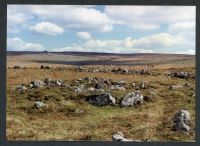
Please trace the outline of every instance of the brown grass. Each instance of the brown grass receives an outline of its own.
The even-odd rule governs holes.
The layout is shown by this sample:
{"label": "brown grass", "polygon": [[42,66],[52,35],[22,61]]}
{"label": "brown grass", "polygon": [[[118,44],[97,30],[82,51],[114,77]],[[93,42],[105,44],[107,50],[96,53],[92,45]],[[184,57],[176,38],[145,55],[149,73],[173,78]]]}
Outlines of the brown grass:
{"label": "brown grass", "polygon": [[[165,66],[157,66],[152,70],[161,74],[156,76],[134,75],[121,75],[110,73],[100,73],[78,72],[71,71],[66,69],[61,71],[52,69],[53,70],[29,69],[7,69],[7,139],[10,140],[87,140],[97,140],[110,141],[112,134],[118,131],[123,132],[126,138],[143,140],[166,141],[194,141],[195,137],[195,98],[191,96],[194,92],[195,86],[195,79],[190,79],[187,81],[183,79],[173,78],[168,78],[166,74],[169,73],[171,68],[174,68],[178,70],[183,70],[195,73],[195,67],[190,65],[186,66],[173,64],[169,64]],[[69,82],[73,79],[77,79],[85,77],[98,77],[115,80],[123,80],[127,82],[135,82],[139,84],[142,80],[147,81],[147,86],[153,89],[157,94],[155,102],[145,102],[143,105],[129,108],[121,108],[118,106],[113,106],[97,107],[89,104],[83,100],[71,99],[70,96],[76,96],[72,93],[63,89],[40,90],[36,92],[34,91],[30,91],[23,94],[19,94],[14,90],[17,85],[22,83],[26,84],[35,79],[43,80],[45,77],[49,77],[53,79],[61,79]],[[188,134],[172,131],[172,124],[171,119],[178,110],[183,108],[186,108],[191,114],[192,121],[191,132]],[[34,95],[43,98],[47,95],[53,97],[46,101],[52,110],[39,112],[30,110],[33,105],[34,101],[29,99],[30,95]],[[169,86],[172,84],[179,84],[184,85],[186,81],[192,84],[190,88],[185,87],[176,91],[169,90]],[[133,89],[128,89],[128,91],[113,91],[112,94],[120,100],[129,91],[133,91]],[[84,114],[77,115],[73,114],[73,110],[78,108],[84,110]],[[147,89],[142,89],[141,92],[146,95]],[[138,66],[138,68],[142,68],[145,66]]]}

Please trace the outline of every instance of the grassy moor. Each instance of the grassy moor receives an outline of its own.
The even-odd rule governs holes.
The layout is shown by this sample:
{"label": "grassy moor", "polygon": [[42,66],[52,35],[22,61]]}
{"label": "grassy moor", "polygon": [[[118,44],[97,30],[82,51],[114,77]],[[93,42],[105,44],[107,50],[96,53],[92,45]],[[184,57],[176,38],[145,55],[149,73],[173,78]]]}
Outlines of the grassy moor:
{"label": "grassy moor", "polygon": [[[7,133],[7,140],[44,140],[73,141],[111,141],[121,136],[124,141],[132,140],[135,141],[185,141],[190,142],[195,140],[195,55],[167,54],[153,54],[149,53],[131,54],[125,54],[82,52],[20,52],[8,51],[7,58]],[[175,120],[177,113],[181,110],[190,114],[189,120],[186,113],[183,117],[189,121]],[[134,99],[134,103],[130,101]]]}

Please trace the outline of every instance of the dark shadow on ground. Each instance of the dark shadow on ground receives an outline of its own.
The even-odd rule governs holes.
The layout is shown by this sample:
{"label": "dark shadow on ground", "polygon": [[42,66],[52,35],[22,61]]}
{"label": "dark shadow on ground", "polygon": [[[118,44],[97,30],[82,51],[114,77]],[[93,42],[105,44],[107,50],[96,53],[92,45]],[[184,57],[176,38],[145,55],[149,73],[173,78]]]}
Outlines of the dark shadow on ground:
{"label": "dark shadow on ground", "polygon": [[110,60],[83,60],[71,61],[67,61],[51,60],[32,60],[31,62],[41,63],[42,65],[42,63],[47,64],[55,64],[72,65],[128,65],[132,66],[139,65],[157,64],[161,64],[174,63],[179,62],[179,63],[183,61],[187,61],[187,59],[185,60],[174,59],[172,60],[129,60],[117,61],[113,61],[112,59]]}
{"label": "dark shadow on ground", "polygon": [[52,64],[56,64],[71,65],[144,65],[150,63],[147,61],[140,61],[142,60],[138,61],[137,60],[135,61],[129,61],[131,60],[127,61],[126,60],[124,61],[120,61],[104,60],[92,60],[76,61],[64,61],[48,60],[31,60],[34,62],[39,63]]}

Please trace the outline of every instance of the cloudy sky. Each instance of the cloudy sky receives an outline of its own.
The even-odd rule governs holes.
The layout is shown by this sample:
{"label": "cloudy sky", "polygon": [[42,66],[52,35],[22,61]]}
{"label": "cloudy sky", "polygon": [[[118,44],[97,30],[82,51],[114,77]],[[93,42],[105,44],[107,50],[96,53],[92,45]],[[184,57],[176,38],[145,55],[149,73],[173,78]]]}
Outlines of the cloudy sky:
{"label": "cloudy sky", "polygon": [[7,30],[7,46],[8,50],[17,51],[42,51],[46,50],[51,51],[78,51],[99,52],[122,53],[166,53],[195,54],[195,17],[196,9],[192,6],[91,6],[86,6],[42,5],[8,5]]}

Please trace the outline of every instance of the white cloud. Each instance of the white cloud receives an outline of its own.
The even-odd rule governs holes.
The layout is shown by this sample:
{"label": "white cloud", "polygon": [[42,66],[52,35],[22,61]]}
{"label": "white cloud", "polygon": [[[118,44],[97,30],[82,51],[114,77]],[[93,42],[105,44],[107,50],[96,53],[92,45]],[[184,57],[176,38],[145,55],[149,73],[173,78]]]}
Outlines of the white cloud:
{"label": "white cloud", "polygon": [[58,35],[63,33],[64,31],[65,30],[61,27],[55,24],[48,22],[39,22],[41,23],[37,23],[35,26],[31,26],[30,29],[38,33],[50,35]]}
{"label": "white cloud", "polygon": [[34,43],[29,43],[28,41],[28,43],[22,40],[21,38],[16,37],[14,38],[8,38],[7,41],[7,49],[10,51],[44,51],[44,47],[40,44]]}
{"label": "white cloud", "polygon": [[134,45],[137,46],[145,48],[161,48],[159,47],[164,48],[178,46],[182,44],[184,44],[185,38],[184,38],[181,36],[174,35],[167,33],[158,33],[160,34],[156,34],[149,36],[143,37],[136,40],[132,40],[135,41]]}
{"label": "white cloud", "polygon": [[178,29],[190,30],[194,30],[195,28],[195,23],[192,21],[187,21],[185,22],[178,22],[171,25],[170,24],[169,30],[174,31],[176,31]]}
{"label": "white cloud", "polygon": [[[73,32],[86,41],[82,44],[76,43],[76,40],[73,40],[74,44],[70,46],[56,49],[60,50],[94,51],[107,52],[125,53],[132,52],[157,52],[155,51],[166,52],[174,47],[182,49],[183,48],[195,48],[195,6],[106,6],[104,11],[97,10],[95,6],[84,6],[62,5],[8,5],[8,32],[18,33],[22,27],[26,29],[31,27],[33,31],[44,34],[55,35],[63,33],[64,29]],[[118,33],[124,30],[118,30],[124,27],[126,32],[130,28],[130,32],[134,34],[134,36],[143,36],[139,38],[134,38],[126,36],[124,40],[116,40],[112,38],[105,40],[93,40],[90,34],[93,34],[95,38],[98,38],[99,33],[90,33],[92,32],[109,32],[115,29],[115,33],[107,36],[122,35]],[[157,34],[146,36],[145,30],[154,30]],[[27,48],[35,44],[30,43],[29,45],[25,42],[23,42],[23,46],[29,46]],[[136,30],[140,30],[143,34],[138,34]],[[119,25],[124,26],[119,28],[115,25]],[[185,49],[191,52],[192,49]],[[18,47],[22,49],[27,47]],[[20,35],[24,35],[20,33]]]}
{"label": "white cloud", "polygon": [[[107,15],[96,9],[92,6],[86,6],[56,5],[26,5],[20,6],[18,5],[14,6],[10,6],[9,4],[8,9],[12,9],[13,13],[12,14],[16,14],[22,13],[20,14],[25,14],[28,16],[37,17],[39,20],[44,21],[48,21],[56,24],[67,29],[69,29],[79,31],[94,31],[92,30],[103,32],[107,32],[111,31],[113,27],[111,22]],[[8,17],[10,20],[13,16],[15,20],[19,18],[14,16],[16,15],[11,15],[9,12]],[[14,21],[9,22],[14,24]]]}
{"label": "white cloud", "polygon": [[[162,24],[166,24],[168,25],[171,23],[175,23],[181,21],[195,21],[195,7],[193,6],[118,6],[120,7],[114,6],[106,6],[105,11],[105,12],[108,16],[113,22],[113,23],[130,25],[131,26],[136,26],[136,29],[144,29],[148,28],[150,30],[156,29],[160,28],[158,26]],[[141,25],[136,25],[139,24]]]}
{"label": "white cloud", "polygon": [[22,27],[25,27],[27,22],[33,19],[33,16],[27,13],[22,12],[20,8],[20,7],[17,6],[17,7],[14,5],[8,5],[7,14],[7,29],[8,33],[13,33],[11,34],[18,33],[20,32]]}
{"label": "white cloud", "polygon": [[144,30],[153,30],[158,29],[161,27],[157,24],[148,24],[140,23],[136,23],[131,26],[135,29]]}
{"label": "white cloud", "polygon": [[89,40],[85,42],[80,44],[76,44],[76,43],[71,46],[60,48],[53,49],[53,51],[77,51],[94,52],[98,52],[117,53],[152,53],[156,50],[161,53],[173,53],[167,50],[177,46],[181,48],[185,45],[183,37],[169,34],[167,33],[158,33],[160,34],[156,34],[149,36],[136,39],[129,37],[126,38],[122,40]]}
{"label": "white cloud", "polygon": [[159,29],[162,24],[169,25],[176,23],[189,21],[190,22],[195,23],[195,6],[105,6],[105,10],[103,12],[97,9],[93,6],[57,5],[12,5],[8,5],[8,20],[9,24],[21,24],[28,23],[29,20],[36,18],[40,21],[48,21],[58,25],[66,29],[78,31],[92,31],[109,32],[113,29],[115,24],[127,25],[135,29],[140,30],[152,30]]}
{"label": "white cloud", "polygon": [[192,39],[194,42],[195,38],[195,22],[191,21],[180,21],[182,22],[177,22],[169,25],[168,31],[173,34],[176,34],[181,35],[185,37],[189,40]]}
{"label": "white cloud", "polygon": [[19,25],[24,23],[29,20],[33,19],[33,16],[30,14],[26,13],[20,10],[23,10],[19,8],[24,6],[22,6],[8,5],[7,14],[7,19],[8,25],[17,25],[17,24]]}
{"label": "white cloud", "polygon": [[77,32],[77,36],[83,39],[87,40],[92,38],[90,34],[91,33],[85,32]]}

